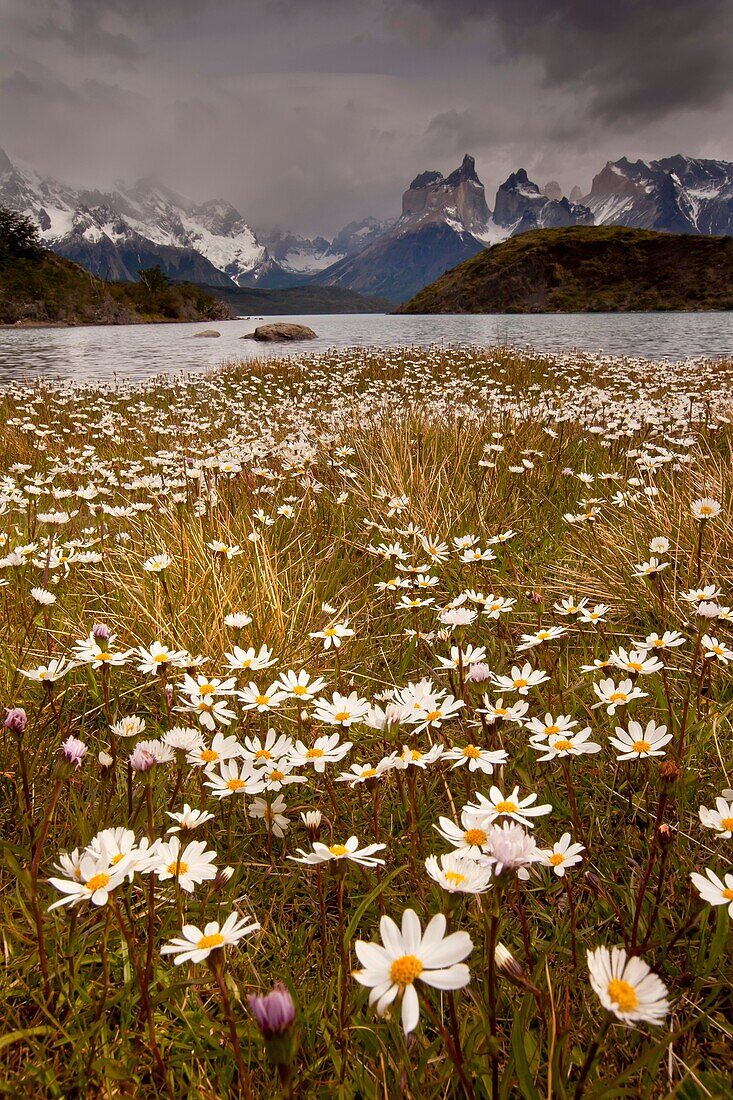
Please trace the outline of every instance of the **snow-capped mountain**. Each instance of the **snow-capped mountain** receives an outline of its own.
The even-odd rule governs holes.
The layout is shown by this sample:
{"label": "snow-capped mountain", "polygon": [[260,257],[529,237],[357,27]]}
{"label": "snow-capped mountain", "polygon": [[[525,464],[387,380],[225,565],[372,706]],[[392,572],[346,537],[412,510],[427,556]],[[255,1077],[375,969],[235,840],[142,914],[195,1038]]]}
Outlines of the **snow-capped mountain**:
{"label": "snow-capped mountain", "polygon": [[299,283],[346,255],[321,237],[313,241],[278,231],[259,239],[234,206],[221,198],[197,205],[152,179],[139,180],[132,188],[118,183],[112,191],[77,190],[15,162],[0,149],[0,203],[26,214],[38,225],[43,240],[53,250],[109,280],[135,280],[140,270],[156,264],[171,277],[215,285],[282,287]]}
{"label": "snow-capped mountain", "polygon": [[485,199],[484,187],[476,173],[474,158],[466,154],[460,167],[445,178],[439,171],[427,171],[418,175],[403,194],[401,217],[376,234],[366,247],[329,267],[318,277],[317,282],[341,286],[367,294],[378,294],[396,302],[406,300],[449,268],[476,254],[489,244],[509,234],[495,225]]}
{"label": "snow-capped mountain", "polygon": [[317,281],[343,286],[364,293],[379,294],[397,302],[406,300],[450,268],[511,235],[538,228],[593,223],[592,214],[585,206],[569,202],[555,183],[559,198],[548,197],[528,177],[524,169],[511,175],[498,191],[493,215],[487,204],[483,184],[477,175],[474,158],[466,154],[460,167],[445,177],[439,171],[427,171],[417,175],[403,195],[401,217],[377,236],[367,248],[325,270]]}
{"label": "snow-capped mountain", "polygon": [[725,161],[698,159],[678,155],[649,162],[641,161],[632,162],[625,158],[607,164],[593,180],[591,191],[583,200],[593,213],[596,224],[623,225],[666,232],[720,235],[733,235],[733,164]]}
{"label": "snow-capped mountain", "polygon": [[593,225],[593,214],[587,206],[572,202],[562,195],[559,185],[554,180],[542,190],[529,179],[525,169],[519,169],[516,173],[512,173],[497,191],[493,219],[498,228],[506,230],[505,236],[512,235],[540,228],[559,228],[578,224]]}
{"label": "snow-capped mountain", "polygon": [[446,177],[439,170],[419,173],[403,194],[401,216],[388,222],[370,218],[348,224],[329,242],[324,236],[310,239],[282,229],[254,231],[234,206],[222,199],[195,204],[154,180],[142,180],[130,187],[118,183],[111,191],[74,189],[10,158],[0,149],[0,204],[25,213],[37,224],[46,245],[106,279],[134,280],[141,269],[157,264],[170,277],[213,285],[270,288],[316,283],[381,295],[395,302],[406,300],[449,268],[504,238],[538,228],[609,224],[680,233],[733,235],[733,162],[675,156],[653,161],[610,160],[595,178],[587,197],[575,186],[566,198],[555,180],[540,187],[520,168],[498,188],[492,213],[471,155]]}

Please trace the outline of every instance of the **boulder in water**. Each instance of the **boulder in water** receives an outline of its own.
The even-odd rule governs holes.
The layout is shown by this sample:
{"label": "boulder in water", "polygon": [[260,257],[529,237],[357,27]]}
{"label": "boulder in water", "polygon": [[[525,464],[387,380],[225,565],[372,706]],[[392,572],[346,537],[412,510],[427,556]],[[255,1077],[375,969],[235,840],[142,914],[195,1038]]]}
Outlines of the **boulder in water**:
{"label": "boulder in water", "polygon": [[244,339],[251,339],[262,342],[285,342],[317,339],[317,334],[310,328],[300,324],[280,322],[259,326],[252,332],[242,337]]}
{"label": "boulder in water", "polygon": [[211,329],[207,329],[202,331],[194,333],[193,336],[197,338],[217,338],[221,336],[221,333],[217,330]]}

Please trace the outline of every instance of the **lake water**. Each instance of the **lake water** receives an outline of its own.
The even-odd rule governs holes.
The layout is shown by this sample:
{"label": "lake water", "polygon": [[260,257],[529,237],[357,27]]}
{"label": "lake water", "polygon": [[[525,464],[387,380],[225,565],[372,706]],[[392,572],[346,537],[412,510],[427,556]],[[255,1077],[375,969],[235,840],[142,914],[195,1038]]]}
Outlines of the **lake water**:
{"label": "lake water", "polygon": [[[35,329],[0,329],[0,383],[36,376],[94,381],[135,380],[159,373],[186,372],[215,366],[227,360],[308,352],[362,345],[389,347],[435,344],[512,345],[551,352],[575,349],[612,355],[677,360],[690,357],[724,358],[733,356],[733,312],[653,313],[533,315],[334,315],[231,320],[213,323],[111,326]],[[279,320],[303,323],[315,329],[319,339],[296,345],[265,345],[240,338],[259,324]],[[222,335],[218,338],[197,338],[195,333],[214,328]]]}

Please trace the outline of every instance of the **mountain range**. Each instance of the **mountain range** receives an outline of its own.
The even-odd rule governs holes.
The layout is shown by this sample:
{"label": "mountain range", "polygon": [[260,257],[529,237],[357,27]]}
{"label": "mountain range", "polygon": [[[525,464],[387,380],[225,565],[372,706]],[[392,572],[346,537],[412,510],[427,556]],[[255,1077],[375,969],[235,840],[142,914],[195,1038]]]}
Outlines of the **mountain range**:
{"label": "mountain range", "polygon": [[282,229],[255,231],[235,207],[222,198],[196,204],[154,180],[143,179],[131,186],[117,184],[109,191],[74,189],[0,152],[0,204],[28,215],[39,227],[44,244],[106,280],[135,281],[141,269],[157,265],[168,277],[220,287],[284,288],[311,283],[380,295],[394,302],[405,301],[448,269],[507,238],[538,229],[586,225],[615,225],[694,235],[733,235],[733,162],[675,156],[652,161],[610,160],[594,178],[587,196],[575,186],[567,198],[554,180],[540,187],[520,168],[497,189],[493,210],[489,208],[473,157],[466,155],[460,166],[446,177],[436,170],[419,173],[404,193],[400,217],[385,221],[369,217],[346,226],[330,241],[323,237],[310,239]]}

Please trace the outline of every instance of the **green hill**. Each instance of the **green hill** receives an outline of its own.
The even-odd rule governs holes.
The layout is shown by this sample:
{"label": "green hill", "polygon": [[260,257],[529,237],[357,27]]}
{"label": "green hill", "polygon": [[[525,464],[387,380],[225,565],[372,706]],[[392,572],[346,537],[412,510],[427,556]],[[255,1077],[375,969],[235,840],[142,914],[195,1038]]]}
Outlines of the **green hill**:
{"label": "green hill", "polygon": [[35,227],[22,216],[0,207],[0,324],[121,324],[137,322],[219,320],[230,316],[228,308],[204,288],[186,283],[171,283],[156,267],[141,273],[141,281],[136,283],[107,283],[97,278],[79,266],[41,247]]}
{"label": "green hill", "polygon": [[537,230],[514,237],[494,246],[449,271],[397,309],[399,313],[501,313],[602,312],[733,309],[733,238],[666,234],[620,227],[577,227]]}

